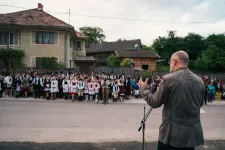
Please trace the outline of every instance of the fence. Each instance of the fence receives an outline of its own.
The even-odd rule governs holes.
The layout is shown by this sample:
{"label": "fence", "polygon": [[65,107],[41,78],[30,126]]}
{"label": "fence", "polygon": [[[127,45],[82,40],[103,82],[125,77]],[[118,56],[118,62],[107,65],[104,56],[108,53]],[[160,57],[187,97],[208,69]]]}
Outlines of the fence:
{"label": "fence", "polygon": [[38,72],[39,73],[44,73],[48,72],[51,73],[63,71],[65,73],[74,72],[75,70],[75,68],[70,68],[58,69],[54,69],[38,68],[22,67],[13,68],[9,67],[4,67],[6,68],[0,68],[0,71],[4,71],[2,70],[5,69],[10,73],[14,73],[13,74],[17,72],[22,73],[28,73],[28,71],[32,71],[34,70]]}
{"label": "fence", "polygon": [[104,72],[106,74],[111,74],[113,72],[115,74],[120,74],[124,73],[126,75],[133,74],[133,68],[131,67],[110,67],[98,66],[94,66],[90,68],[90,71],[93,72],[101,73]]}

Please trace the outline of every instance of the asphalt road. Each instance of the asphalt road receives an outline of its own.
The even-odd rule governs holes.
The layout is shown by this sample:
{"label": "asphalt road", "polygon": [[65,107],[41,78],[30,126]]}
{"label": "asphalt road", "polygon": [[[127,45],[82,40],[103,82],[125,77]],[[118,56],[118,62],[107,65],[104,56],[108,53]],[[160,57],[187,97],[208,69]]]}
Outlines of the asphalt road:
{"label": "asphalt road", "polygon": [[[79,102],[71,103],[71,101],[43,101],[33,100],[29,101],[15,100],[0,100],[0,141],[6,141],[0,143],[0,150],[4,149],[11,150],[14,144],[14,148],[18,149],[27,145],[27,148],[35,146],[37,150],[50,146],[60,149],[59,147],[69,147],[77,146],[81,149],[104,149],[108,148],[125,149],[140,149],[136,147],[139,146],[143,135],[137,131],[140,125],[140,122],[143,116],[143,104],[137,103],[127,104],[120,103],[105,105],[87,102]],[[205,147],[201,147],[198,149],[208,149],[212,150],[223,147],[225,150],[224,141],[217,141],[220,140],[225,140],[225,103],[220,104],[211,104],[202,108],[201,118],[204,132],[204,136],[207,141]],[[146,139],[148,147],[155,149],[158,136],[158,128],[161,122],[161,108],[152,111],[146,123]],[[25,141],[35,142],[37,143],[25,143]],[[12,141],[18,141],[23,143],[15,143]],[[85,144],[89,148],[85,148]],[[131,141],[138,141],[136,142],[129,142]]]}

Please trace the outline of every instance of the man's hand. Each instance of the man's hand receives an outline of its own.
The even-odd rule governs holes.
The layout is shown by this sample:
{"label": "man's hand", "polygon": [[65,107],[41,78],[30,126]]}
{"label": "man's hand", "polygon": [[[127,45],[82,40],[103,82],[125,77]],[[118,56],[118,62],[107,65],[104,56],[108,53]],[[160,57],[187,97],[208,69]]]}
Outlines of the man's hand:
{"label": "man's hand", "polygon": [[149,78],[147,76],[144,83],[146,85],[148,82]]}

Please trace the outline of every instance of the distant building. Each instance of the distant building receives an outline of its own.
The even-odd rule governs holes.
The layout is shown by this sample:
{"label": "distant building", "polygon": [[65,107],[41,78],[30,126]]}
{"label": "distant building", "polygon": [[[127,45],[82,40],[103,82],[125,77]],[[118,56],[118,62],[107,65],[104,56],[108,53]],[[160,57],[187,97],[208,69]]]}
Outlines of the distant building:
{"label": "distant building", "polygon": [[115,51],[121,50],[126,51],[126,50],[133,51],[140,51],[142,47],[140,38],[136,40],[127,40],[112,42],[106,42],[94,44],[90,44],[90,48],[87,48],[86,53],[87,51],[87,56],[93,56],[96,60],[96,64],[106,65],[105,64],[108,58],[111,54],[115,54]]}
{"label": "distant building", "polygon": [[130,59],[132,64],[136,69],[150,71],[156,71],[156,60],[160,58],[160,56],[155,53],[151,51],[128,51],[120,50],[115,52],[120,61],[121,64],[125,58],[129,58]]}

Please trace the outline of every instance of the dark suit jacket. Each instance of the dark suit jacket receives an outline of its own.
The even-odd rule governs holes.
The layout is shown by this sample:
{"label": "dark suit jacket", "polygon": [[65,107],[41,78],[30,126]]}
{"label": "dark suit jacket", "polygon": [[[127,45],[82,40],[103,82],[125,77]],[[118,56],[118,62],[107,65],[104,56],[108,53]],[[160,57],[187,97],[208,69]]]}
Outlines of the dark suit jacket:
{"label": "dark suit jacket", "polygon": [[159,140],[165,144],[171,145],[175,147],[195,147],[204,144],[203,132],[201,123],[200,118],[200,108],[203,104],[205,91],[204,86],[202,79],[193,73],[187,68],[182,68],[174,72],[164,76],[155,93],[153,95],[147,86],[144,86],[141,90],[141,94],[148,104],[153,108],[157,108],[163,105],[162,120],[161,125],[159,129]]}

